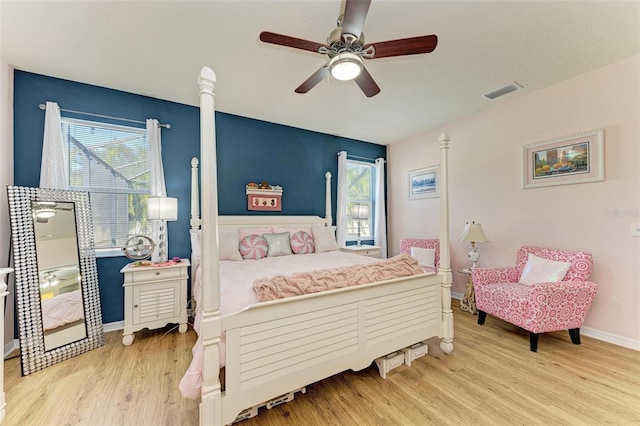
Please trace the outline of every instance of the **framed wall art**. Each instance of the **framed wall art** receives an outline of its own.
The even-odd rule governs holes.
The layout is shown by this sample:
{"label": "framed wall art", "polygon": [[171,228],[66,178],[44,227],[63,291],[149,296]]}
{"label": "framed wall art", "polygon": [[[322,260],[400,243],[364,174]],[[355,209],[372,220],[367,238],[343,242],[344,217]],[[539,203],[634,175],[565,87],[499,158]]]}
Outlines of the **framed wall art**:
{"label": "framed wall art", "polygon": [[530,188],[604,181],[604,132],[602,128],[543,141],[536,142],[523,147],[523,188]]}
{"label": "framed wall art", "polygon": [[246,185],[246,192],[248,204],[248,210],[253,211],[282,211],[282,197],[283,191],[282,187],[278,185],[272,186],[265,181],[260,184],[251,182]]}
{"label": "framed wall art", "polygon": [[438,165],[411,171],[408,173],[409,181],[409,200],[418,199],[439,197],[439,167]]}

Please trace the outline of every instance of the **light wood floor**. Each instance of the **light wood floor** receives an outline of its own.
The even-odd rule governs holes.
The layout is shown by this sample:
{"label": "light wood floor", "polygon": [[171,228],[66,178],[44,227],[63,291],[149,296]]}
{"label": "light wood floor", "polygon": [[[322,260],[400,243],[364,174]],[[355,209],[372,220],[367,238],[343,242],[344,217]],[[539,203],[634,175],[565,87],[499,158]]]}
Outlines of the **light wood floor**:
{"label": "light wood floor", "polygon": [[[429,354],[414,361],[411,367],[402,366],[390,372],[386,380],[380,378],[374,365],[360,372],[346,372],[308,386],[306,394],[296,394],[296,400],[269,410],[261,409],[259,415],[238,425],[523,425],[640,425],[640,353],[583,336],[581,346],[572,345],[567,331],[541,335],[537,354],[529,351],[528,334],[490,316],[483,327],[476,324],[477,317],[454,309],[455,321],[454,353],[444,356],[434,339],[429,341]],[[182,336],[176,330],[166,334],[162,331],[138,332],[132,346],[122,346],[120,332],[106,333],[107,345],[26,377],[20,377],[20,363],[18,357],[5,361],[6,425],[173,425],[188,426],[197,424],[198,402],[180,397],[177,385],[190,360],[195,335],[192,330]]]}

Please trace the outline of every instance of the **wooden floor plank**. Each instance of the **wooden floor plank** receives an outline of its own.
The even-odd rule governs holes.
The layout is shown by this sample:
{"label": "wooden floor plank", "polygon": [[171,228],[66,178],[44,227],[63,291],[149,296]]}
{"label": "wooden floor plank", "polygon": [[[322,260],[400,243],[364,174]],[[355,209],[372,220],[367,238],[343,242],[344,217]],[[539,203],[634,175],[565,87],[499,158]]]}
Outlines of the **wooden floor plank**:
{"label": "wooden floor plank", "polygon": [[[454,352],[447,356],[440,351],[437,339],[428,340],[429,354],[413,361],[412,367],[402,366],[389,372],[386,380],[380,377],[375,364],[359,372],[348,371],[308,386],[305,394],[297,393],[295,400],[269,410],[262,408],[258,416],[242,422],[242,426],[319,425],[475,425],[480,424],[503,425],[599,425],[603,424],[632,425],[640,424],[640,352],[624,348],[582,336],[582,345],[572,345],[567,331],[541,334],[537,353],[530,352],[528,333],[490,316],[484,326],[477,325],[477,317],[461,311],[454,300],[455,331]],[[180,378],[190,363],[195,334],[192,330],[184,334],[168,329],[138,332],[132,346],[122,346],[120,332],[107,333],[105,346],[22,378],[19,358],[5,360],[6,425],[96,425],[189,426],[198,424],[198,402],[182,398],[177,388]]]}

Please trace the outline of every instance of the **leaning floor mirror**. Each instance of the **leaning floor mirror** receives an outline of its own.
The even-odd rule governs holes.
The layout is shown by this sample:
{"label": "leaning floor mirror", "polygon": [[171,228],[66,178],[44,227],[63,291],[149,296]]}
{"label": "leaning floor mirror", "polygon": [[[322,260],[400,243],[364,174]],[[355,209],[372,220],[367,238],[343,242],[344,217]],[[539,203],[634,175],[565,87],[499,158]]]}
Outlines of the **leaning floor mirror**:
{"label": "leaning floor mirror", "polygon": [[104,335],[99,296],[92,221],[88,193],[83,192],[14,186],[7,186],[11,227],[11,237],[15,274],[16,308],[21,359],[22,375],[28,375],[51,365],[104,345]]}

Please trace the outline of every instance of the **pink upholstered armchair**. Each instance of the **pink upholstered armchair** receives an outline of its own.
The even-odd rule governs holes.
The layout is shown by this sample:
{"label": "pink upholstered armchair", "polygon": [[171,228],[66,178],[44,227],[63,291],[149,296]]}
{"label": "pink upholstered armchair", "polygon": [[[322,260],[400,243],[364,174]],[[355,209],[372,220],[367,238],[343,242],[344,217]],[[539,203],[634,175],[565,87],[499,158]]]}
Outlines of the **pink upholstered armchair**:
{"label": "pink upholstered armchair", "polygon": [[[580,328],[583,324],[588,311],[597,291],[597,284],[588,280],[593,266],[593,259],[590,253],[579,251],[556,250],[530,246],[523,246],[518,251],[515,267],[487,268],[472,268],[472,276],[478,315],[478,324],[483,325],[488,313],[526,330],[530,332],[530,350],[537,352],[538,335],[541,333],[567,329],[574,344],[580,344]],[[529,261],[529,254],[535,256]],[[567,273],[561,277],[563,269]]]}
{"label": "pink upholstered armchair", "polygon": [[429,265],[424,265],[421,261],[421,266],[428,272],[436,272],[439,266],[440,254],[440,243],[439,239],[431,239],[409,238],[402,238],[400,241],[400,252],[403,254],[412,255],[412,247],[424,249],[434,249],[434,259],[433,268]]}

